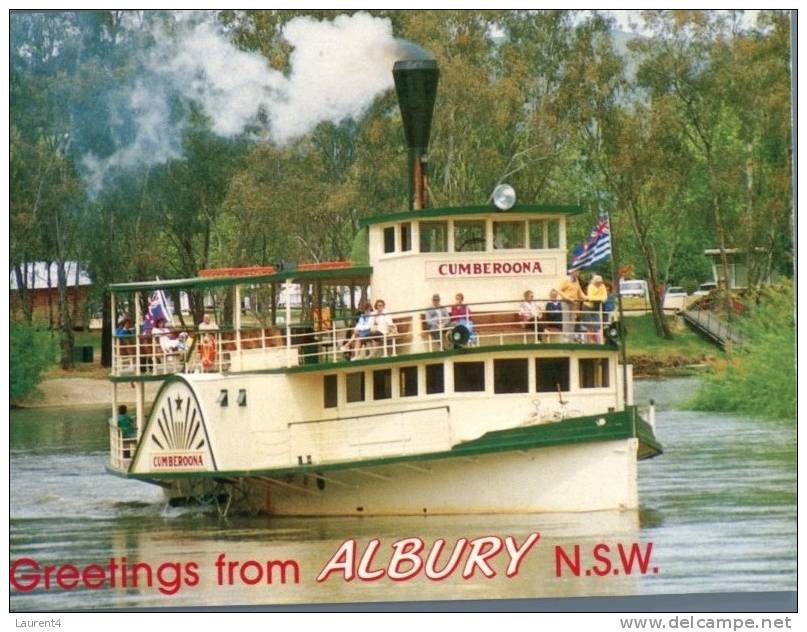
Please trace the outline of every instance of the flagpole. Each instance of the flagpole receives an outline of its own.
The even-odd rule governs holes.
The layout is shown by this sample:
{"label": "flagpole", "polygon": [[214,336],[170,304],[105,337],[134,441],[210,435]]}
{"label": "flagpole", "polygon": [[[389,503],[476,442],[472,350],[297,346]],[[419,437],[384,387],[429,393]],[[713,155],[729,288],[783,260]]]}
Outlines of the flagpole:
{"label": "flagpole", "polygon": [[620,289],[620,279],[618,275],[619,266],[618,263],[618,251],[616,241],[614,238],[615,233],[614,226],[610,212],[606,211],[606,216],[608,219],[609,233],[609,237],[611,249],[611,257],[612,277],[615,281],[615,287],[621,333],[619,337],[620,353],[623,374],[622,378],[623,396],[623,409],[627,406],[628,390],[627,367],[626,340],[626,328],[624,322],[623,306]]}

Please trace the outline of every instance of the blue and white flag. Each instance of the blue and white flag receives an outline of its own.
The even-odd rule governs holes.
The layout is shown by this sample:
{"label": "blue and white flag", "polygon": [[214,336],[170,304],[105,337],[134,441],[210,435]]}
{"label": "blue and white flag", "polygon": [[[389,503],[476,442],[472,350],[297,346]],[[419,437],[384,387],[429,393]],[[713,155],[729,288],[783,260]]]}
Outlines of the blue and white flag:
{"label": "blue and white flag", "polygon": [[591,267],[595,263],[600,261],[610,256],[611,250],[609,220],[607,216],[601,216],[597,224],[593,229],[588,239],[582,246],[578,246],[573,253],[574,257],[569,267],[569,272]]}
{"label": "blue and white flag", "polygon": [[163,292],[160,289],[151,295],[149,301],[148,312],[144,320],[143,330],[150,331],[159,321],[164,320],[167,324],[172,325],[173,323],[172,313]]}

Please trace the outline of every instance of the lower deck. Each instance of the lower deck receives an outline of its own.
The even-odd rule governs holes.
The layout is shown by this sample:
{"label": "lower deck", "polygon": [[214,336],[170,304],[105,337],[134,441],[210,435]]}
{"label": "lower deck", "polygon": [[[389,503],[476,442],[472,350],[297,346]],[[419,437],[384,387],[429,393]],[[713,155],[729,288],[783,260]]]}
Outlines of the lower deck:
{"label": "lower deck", "polygon": [[575,353],[540,345],[523,345],[491,350],[469,348],[416,357],[371,359],[293,370],[234,375],[198,374],[168,376],[150,411],[141,401],[133,431],[125,434],[119,423],[110,424],[110,467],[116,471],[137,474],[270,470],[311,465],[328,465],[380,458],[408,458],[449,451],[494,432],[622,411],[632,400],[631,388],[627,388],[627,402],[623,402],[623,382],[631,383],[631,367],[619,365],[616,352],[594,347],[576,349]]}

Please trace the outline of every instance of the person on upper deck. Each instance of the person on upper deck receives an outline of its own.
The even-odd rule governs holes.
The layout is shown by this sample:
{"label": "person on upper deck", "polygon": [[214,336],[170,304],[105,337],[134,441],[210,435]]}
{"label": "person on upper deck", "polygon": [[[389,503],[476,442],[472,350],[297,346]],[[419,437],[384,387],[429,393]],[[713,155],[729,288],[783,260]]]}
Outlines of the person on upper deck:
{"label": "person on upper deck", "polygon": [[374,308],[372,320],[371,333],[370,337],[374,345],[385,345],[387,337],[395,333],[396,327],[392,317],[387,314],[385,310],[385,302],[381,299],[377,299],[374,304]]}
{"label": "person on upper deck", "polygon": [[535,302],[533,292],[528,290],[523,293],[524,300],[521,304],[519,310],[519,320],[524,323],[525,329],[532,330],[541,331],[540,319],[541,315],[539,305]]}
{"label": "person on upper deck", "polygon": [[591,280],[587,288],[586,294],[588,299],[584,304],[586,312],[586,318],[584,319],[587,324],[588,335],[590,342],[601,342],[601,338],[600,334],[602,319],[602,312],[603,306],[608,297],[607,289],[600,275],[594,275]]}
{"label": "person on upper deck", "polygon": [[440,339],[444,330],[448,327],[449,317],[448,309],[442,306],[439,294],[434,294],[432,298],[432,307],[426,310],[425,315],[425,327],[431,338],[436,341]]}
{"label": "person on upper deck", "polygon": [[458,292],[455,297],[455,302],[452,306],[449,314],[452,325],[460,325],[466,328],[470,335],[470,341],[475,343],[476,337],[475,330],[471,315],[471,310],[464,302],[464,295]]}
{"label": "person on upper deck", "polygon": [[361,346],[367,343],[371,334],[374,313],[371,304],[367,301],[363,301],[360,305],[358,315],[350,339],[343,345],[342,349],[347,352],[352,352],[352,359],[357,359],[357,353]]}
{"label": "person on upper deck", "polygon": [[202,322],[198,326],[198,330],[203,331],[218,331],[219,329],[218,325],[214,321],[213,323],[210,314],[204,314]]}
{"label": "person on upper deck", "polygon": [[177,335],[174,331],[166,327],[166,320],[160,317],[155,324],[155,327],[151,330],[151,334],[157,337],[161,348],[164,353],[169,353],[184,352],[186,348],[187,333],[182,332]]}
{"label": "person on upper deck", "polygon": [[562,331],[570,339],[575,330],[575,325],[586,296],[581,287],[579,280],[580,274],[578,270],[571,270],[567,278],[560,285],[557,289],[561,299],[563,307],[563,312]]}
{"label": "person on upper deck", "polygon": [[562,332],[563,310],[562,302],[559,299],[559,292],[553,288],[550,292],[550,300],[546,303],[544,311],[543,320],[544,325],[543,329],[547,342],[558,342],[558,337],[552,335]]}
{"label": "person on upper deck", "polygon": [[118,337],[124,337],[133,335],[134,331],[133,330],[131,320],[127,317],[123,317],[119,322],[114,334]]}

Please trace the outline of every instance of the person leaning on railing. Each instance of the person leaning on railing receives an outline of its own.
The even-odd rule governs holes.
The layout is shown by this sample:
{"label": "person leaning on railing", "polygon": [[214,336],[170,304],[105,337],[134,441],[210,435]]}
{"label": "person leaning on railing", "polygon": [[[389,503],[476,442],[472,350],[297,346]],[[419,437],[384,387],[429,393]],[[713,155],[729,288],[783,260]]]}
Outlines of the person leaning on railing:
{"label": "person leaning on railing", "polygon": [[601,342],[602,312],[602,308],[608,297],[607,289],[600,275],[594,275],[591,280],[586,290],[587,300],[584,304],[586,309],[585,320],[587,324],[588,335],[589,341],[597,343]]}
{"label": "person leaning on railing", "polygon": [[563,314],[562,331],[566,335],[567,339],[571,339],[575,331],[575,327],[582,304],[586,297],[580,285],[579,278],[580,274],[578,270],[569,271],[569,277],[563,281],[558,288],[558,290],[563,306]]}

